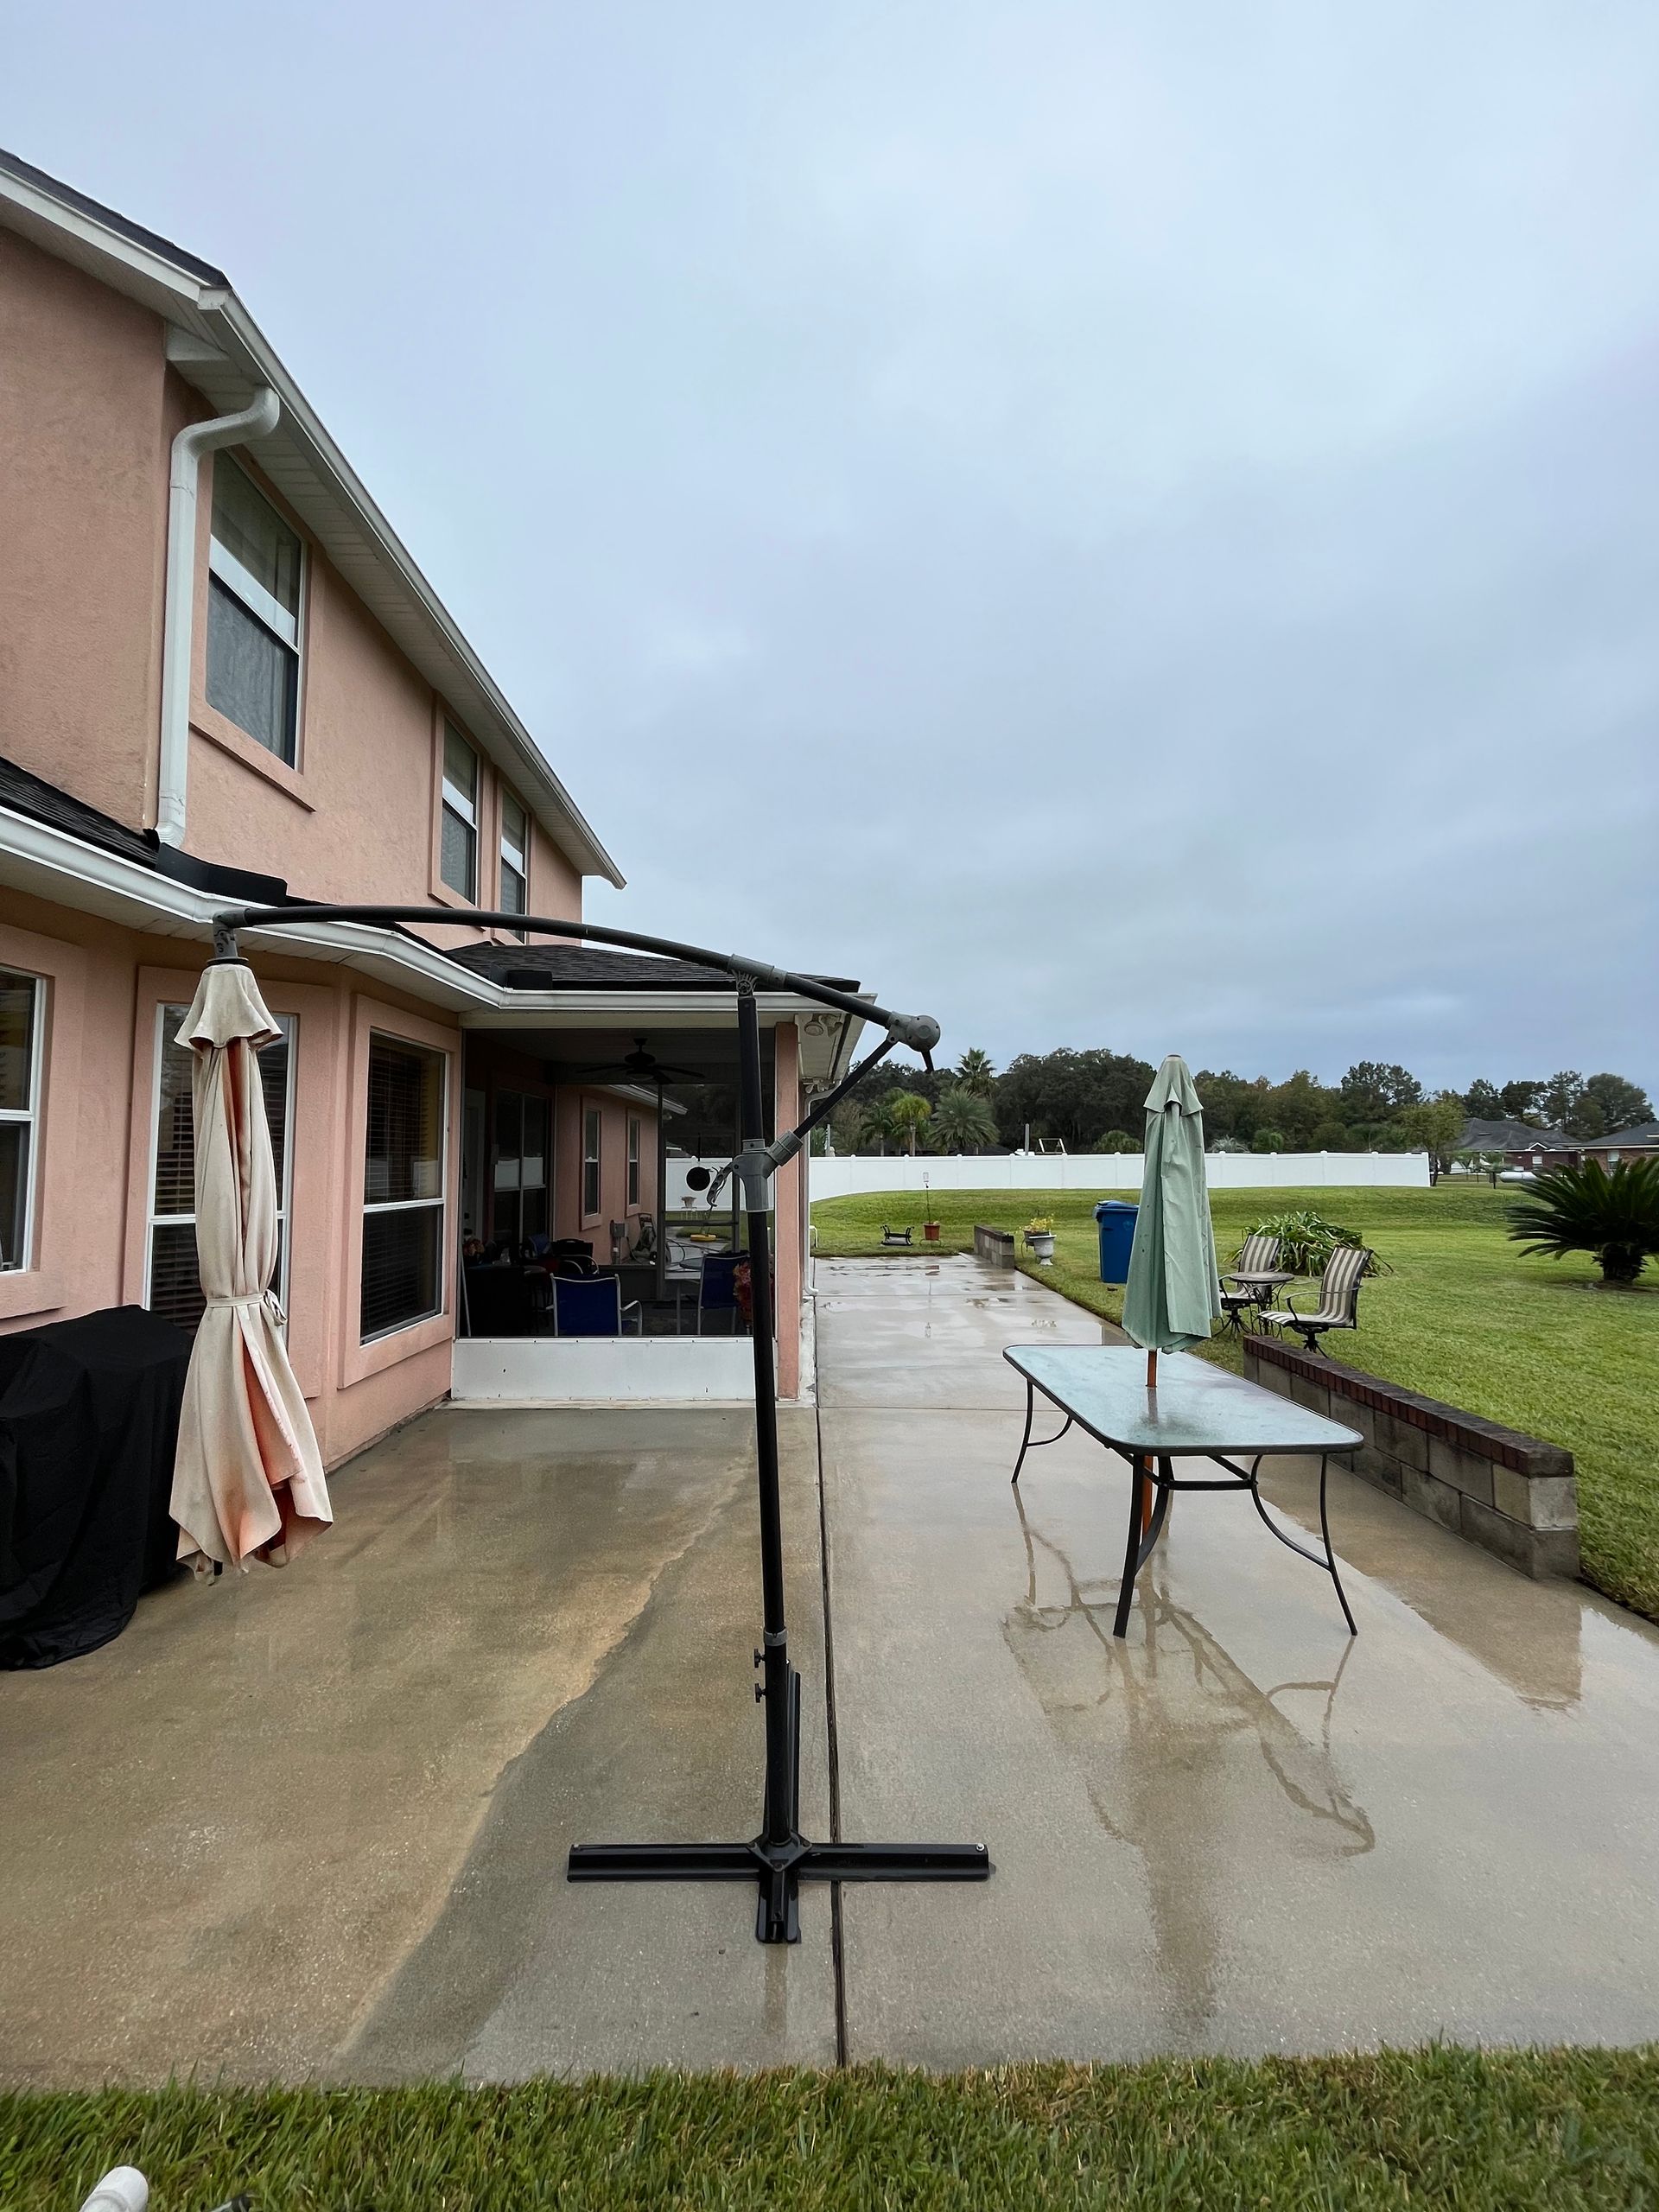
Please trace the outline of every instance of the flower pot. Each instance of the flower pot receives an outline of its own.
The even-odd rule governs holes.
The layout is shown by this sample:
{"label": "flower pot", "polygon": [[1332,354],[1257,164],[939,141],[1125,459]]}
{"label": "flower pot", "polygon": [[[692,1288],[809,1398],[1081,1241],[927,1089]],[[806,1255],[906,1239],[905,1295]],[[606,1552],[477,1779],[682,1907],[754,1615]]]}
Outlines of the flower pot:
{"label": "flower pot", "polygon": [[1026,1231],[1025,1236],[1026,1244],[1041,1265],[1052,1264],[1054,1249],[1054,1236],[1052,1232]]}
{"label": "flower pot", "polygon": [[939,1241],[941,1234],[941,1226],[938,1223],[931,1222],[924,1224],[924,1234],[925,1241],[931,1243]]}

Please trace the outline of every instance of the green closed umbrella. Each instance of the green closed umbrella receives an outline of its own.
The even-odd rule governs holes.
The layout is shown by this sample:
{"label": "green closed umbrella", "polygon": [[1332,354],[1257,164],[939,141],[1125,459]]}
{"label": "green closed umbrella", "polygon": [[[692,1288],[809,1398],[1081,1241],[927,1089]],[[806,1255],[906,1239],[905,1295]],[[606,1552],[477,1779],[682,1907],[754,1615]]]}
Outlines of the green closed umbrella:
{"label": "green closed umbrella", "polygon": [[1201,1105],[1186,1064],[1173,1053],[1164,1059],[1146,1099],[1145,1168],[1125,1292],[1122,1327],[1134,1343],[1148,1350],[1147,1386],[1155,1384],[1157,1354],[1207,1340],[1223,1313],[1207,1191]]}

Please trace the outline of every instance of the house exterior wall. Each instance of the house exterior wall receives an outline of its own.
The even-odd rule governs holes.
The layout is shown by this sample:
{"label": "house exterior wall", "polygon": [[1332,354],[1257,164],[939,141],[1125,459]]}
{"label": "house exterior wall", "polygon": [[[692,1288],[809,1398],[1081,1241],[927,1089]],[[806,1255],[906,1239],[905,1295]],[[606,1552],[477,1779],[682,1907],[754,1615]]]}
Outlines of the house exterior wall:
{"label": "house exterior wall", "polygon": [[164,333],[160,319],[12,233],[0,229],[0,748],[45,779],[134,828],[153,821],[160,695],[160,649],[170,429],[165,414]]}
{"label": "house exterior wall", "polygon": [[[449,1383],[459,1169],[461,1032],[415,1000],[362,982],[352,971],[261,956],[258,981],[271,1011],[296,1017],[289,1286],[289,1346],[327,1464],[336,1464],[398,1421],[444,1396]],[[144,1299],[161,1007],[190,1001],[200,976],[200,957],[175,965],[168,942],[61,907],[21,898],[10,901],[0,931],[0,963],[48,979],[41,1111],[41,1167],[31,1268],[0,1274],[0,1332]],[[442,1311],[365,1346],[359,1335],[366,1058],[373,1030],[432,1046],[445,1055],[448,1109]]]}

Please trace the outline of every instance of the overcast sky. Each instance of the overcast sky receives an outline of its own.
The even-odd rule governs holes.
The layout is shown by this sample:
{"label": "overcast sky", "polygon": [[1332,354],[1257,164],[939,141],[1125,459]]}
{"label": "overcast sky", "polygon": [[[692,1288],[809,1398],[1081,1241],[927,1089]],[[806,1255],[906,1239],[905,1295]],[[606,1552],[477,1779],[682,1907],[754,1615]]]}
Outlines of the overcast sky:
{"label": "overcast sky", "polygon": [[223,266],[631,878],[590,895],[589,915],[856,976],[944,1020],[947,1052],[1096,1045],[1275,1075],[1397,1058],[1433,1084],[1610,1067],[1659,1087],[1654,980],[1659,804],[1659,7],[1616,4],[1054,5],[1045,0],[506,6],[40,7],[1,0],[0,140]]}

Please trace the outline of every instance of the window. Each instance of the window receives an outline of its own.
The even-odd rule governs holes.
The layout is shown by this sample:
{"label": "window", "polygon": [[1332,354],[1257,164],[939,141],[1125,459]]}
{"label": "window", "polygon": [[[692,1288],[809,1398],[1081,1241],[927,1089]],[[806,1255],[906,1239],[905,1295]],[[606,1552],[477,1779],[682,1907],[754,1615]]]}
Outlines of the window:
{"label": "window", "polygon": [[[528,910],[528,817],[523,806],[505,790],[501,791],[500,874],[499,906],[502,911],[524,915]],[[523,939],[526,933],[520,930],[518,936]]]}
{"label": "window", "polygon": [[584,1110],[583,1128],[582,1191],[582,1212],[584,1219],[592,1219],[599,1215],[601,1208],[601,1116],[600,1108],[589,1106]]}
{"label": "window", "polygon": [[479,770],[477,754],[454,726],[446,722],[444,733],[440,868],[442,881],[470,904],[477,898],[478,798]]}
{"label": "window", "polygon": [[627,1127],[626,1183],[626,1203],[629,1207],[637,1207],[640,1201],[641,1182],[641,1150],[642,1122],[640,1117],[630,1116]]}
{"label": "window", "polygon": [[495,1106],[495,1155],[490,1235],[518,1243],[548,1233],[549,1102],[543,1098],[502,1090],[497,1093]]}
{"label": "window", "polygon": [[360,1337],[365,1343],[441,1313],[442,1306],[442,1240],[445,1205],[446,1060],[442,1053],[373,1033],[371,1037],[368,1077],[360,1304]]}
{"label": "window", "polygon": [[38,977],[0,969],[0,1272],[28,1268],[32,1255],[34,1187],[36,1178],[44,985]]}
{"label": "window", "polygon": [[296,762],[301,649],[302,543],[235,463],[221,454],[214,465],[207,651],[207,702],[264,747],[289,766]]}
{"label": "window", "polygon": [[[178,1004],[159,1008],[157,1067],[144,1302],[151,1310],[193,1332],[203,1311],[195,1240],[194,1112],[192,1079],[194,1054],[177,1034],[188,1009]],[[283,1034],[257,1056],[271,1139],[279,1206],[278,1262],[272,1288],[286,1307],[289,1246],[288,1239],[296,1022],[292,1016],[274,1016]]]}

